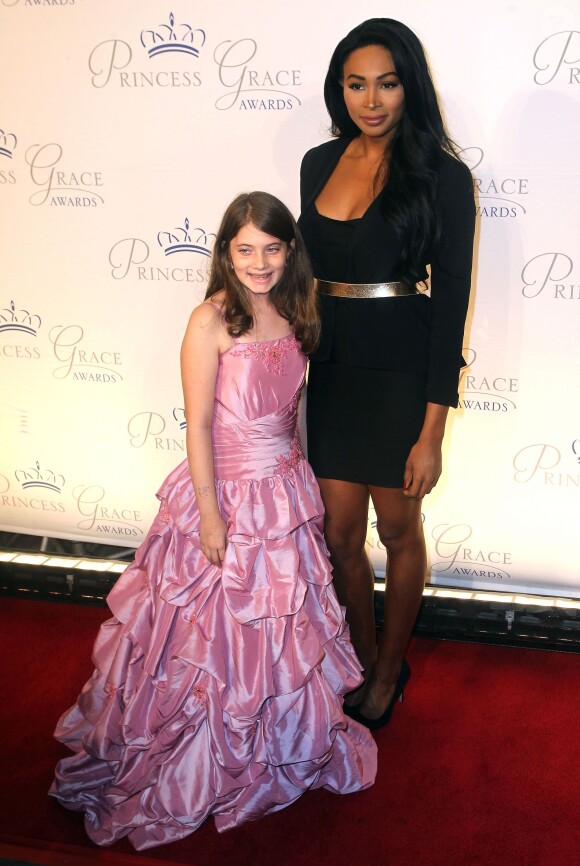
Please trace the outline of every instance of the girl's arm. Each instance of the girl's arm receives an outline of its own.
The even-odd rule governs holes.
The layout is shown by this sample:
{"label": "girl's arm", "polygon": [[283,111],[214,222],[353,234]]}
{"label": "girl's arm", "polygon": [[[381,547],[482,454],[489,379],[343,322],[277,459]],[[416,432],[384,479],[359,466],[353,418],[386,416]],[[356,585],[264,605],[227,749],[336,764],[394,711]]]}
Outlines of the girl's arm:
{"label": "girl's arm", "polygon": [[227,541],[226,525],[219,512],[216,493],[212,441],[212,424],[214,408],[215,390],[220,350],[224,349],[227,336],[221,318],[215,309],[208,304],[202,304],[192,312],[181,347],[181,371],[187,424],[186,441],[189,467],[201,519],[200,542],[202,551],[209,561],[215,565],[220,566],[224,558]]}

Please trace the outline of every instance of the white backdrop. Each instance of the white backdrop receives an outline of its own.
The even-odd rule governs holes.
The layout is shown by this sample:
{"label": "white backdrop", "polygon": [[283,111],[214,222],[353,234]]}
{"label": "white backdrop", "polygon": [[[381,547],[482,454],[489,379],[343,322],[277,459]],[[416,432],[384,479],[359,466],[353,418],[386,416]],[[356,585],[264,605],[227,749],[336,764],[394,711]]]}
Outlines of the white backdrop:
{"label": "white backdrop", "polygon": [[[580,6],[577,1],[556,5],[537,0],[447,1],[443,7],[428,0],[362,1],[337,13],[336,0],[298,0],[278,7],[267,1],[202,3],[179,0],[0,0],[0,238],[0,366],[1,376],[0,529],[133,546],[141,541],[158,506],[154,494],[166,474],[185,456],[178,355],[188,313],[204,296],[213,236],[225,206],[240,191],[261,187],[281,197],[297,215],[299,162],[305,150],[329,137],[321,84],[336,41],[364,18],[387,14],[408,23],[425,43],[450,130],[474,173],[478,202],[477,258],[459,410],[454,413],[446,440],[446,472],[436,491],[424,501],[424,517],[434,584],[580,595],[579,566],[580,424],[576,383],[579,358],[580,269],[578,203],[580,192]],[[370,513],[369,548],[378,571],[385,569]]]}

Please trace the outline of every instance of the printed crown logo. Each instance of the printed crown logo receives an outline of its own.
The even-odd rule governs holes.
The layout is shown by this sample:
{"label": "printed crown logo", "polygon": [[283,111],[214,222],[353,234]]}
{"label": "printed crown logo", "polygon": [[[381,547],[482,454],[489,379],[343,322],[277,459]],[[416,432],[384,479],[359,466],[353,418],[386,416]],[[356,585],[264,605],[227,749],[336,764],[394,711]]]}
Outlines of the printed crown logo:
{"label": "printed crown logo", "polygon": [[175,407],[173,411],[173,416],[175,420],[178,424],[181,431],[187,427],[187,423],[185,415],[185,410],[179,407]]}
{"label": "printed crown logo", "polygon": [[216,235],[212,233],[206,233],[203,228],[197,227],[190,230],[190,224],[187,217],[184,222],[184,226],[176,228],[171,231],[159,232],[157,236],[158,243],[164,250],[165,257],[178,252],[190,252],[199,253],[211,258],[211,246]]}
{"label": "printed crown logo", "polygon": [[49,469],[42,470],[37,460],[35,466],[27,469],[15,470],[15,477],[24,489],[35,487],[52,490],[60,493],[65,482],[64,476],[55,473]]}
{"label": "printed crown logo", "polygon": [[36,336],[37,331],[41,324],[41,320],[38,315],[29,313],[29,311],[22,309],[17,311],[14,303],[11,299],[9,308],[3,308],[0,312],[0,332],[5,331],[13,331],[24,332]]}
{"label": "printed crown logo", "polygon": [[147,51],[150,58],[164,53],[173,52],[183,53],[198,57],[199,51],[204,45],[206,37],[205,31],[199,28],[195,29],[185,23],[176,25],[173,13],[169,14],[169,24],[160,24],[156,29],[142,30],[140,39],[143,46]]}
{"label": "printed crown logo", "polygon": [[4,130],[0,129],[0,155],[6,156],[8,158],[12,158],[13,152],[17,144],[17,137],[12,133],[5,132]]}

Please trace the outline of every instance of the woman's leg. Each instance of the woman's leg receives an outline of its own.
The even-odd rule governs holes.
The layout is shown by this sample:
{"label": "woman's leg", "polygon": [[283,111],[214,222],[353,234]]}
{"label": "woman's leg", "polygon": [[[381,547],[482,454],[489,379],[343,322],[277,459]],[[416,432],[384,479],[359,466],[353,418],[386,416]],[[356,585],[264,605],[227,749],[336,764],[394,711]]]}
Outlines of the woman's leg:
{"label": "woman's leg", "polygon": [[421,516],[421,500],[406,498],[400,488],[381,488],[372,486],[370,492],[377,516],[377,530],[381,541],[387,549],[387,587],[386,591],[383,630],[379,642],[378,656],[360,708],[360,713],[370,719],[375,719],[382,715],[392,698],[404,655],[420,605],[426,577],[426,553]]}
{"label": "woman's leg", "polygon": [[[375,632],[374,605],[374,574],[365,549],[368,520],[369,492],[367,485],[342,481],[318,478],[325,507],[325,534],[333,567],[333,581],[339,600],[346,608],[346,615],[353,645],[367,678],[375,661],[377,652]],[[350,694],[344,702],[351,705],[361,700],[362,688]]]}

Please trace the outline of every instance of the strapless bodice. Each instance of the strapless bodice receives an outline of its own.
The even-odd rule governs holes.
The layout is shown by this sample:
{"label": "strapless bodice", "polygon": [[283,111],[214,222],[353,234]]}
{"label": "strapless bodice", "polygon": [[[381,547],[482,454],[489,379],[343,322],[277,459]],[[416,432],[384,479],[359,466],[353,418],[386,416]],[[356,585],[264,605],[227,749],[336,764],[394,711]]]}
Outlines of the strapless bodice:
{"label": "strapless bodice", "polygon": [[250,343],[236,342],[233,347],[221,355],[217,379],[212,433],[215,473],[217,480],[246,479],[259,479],[290,471],[302,457],[296,431],[297,406],[300,390],[304,382],[306,359],[294,334],[274,340]]}

